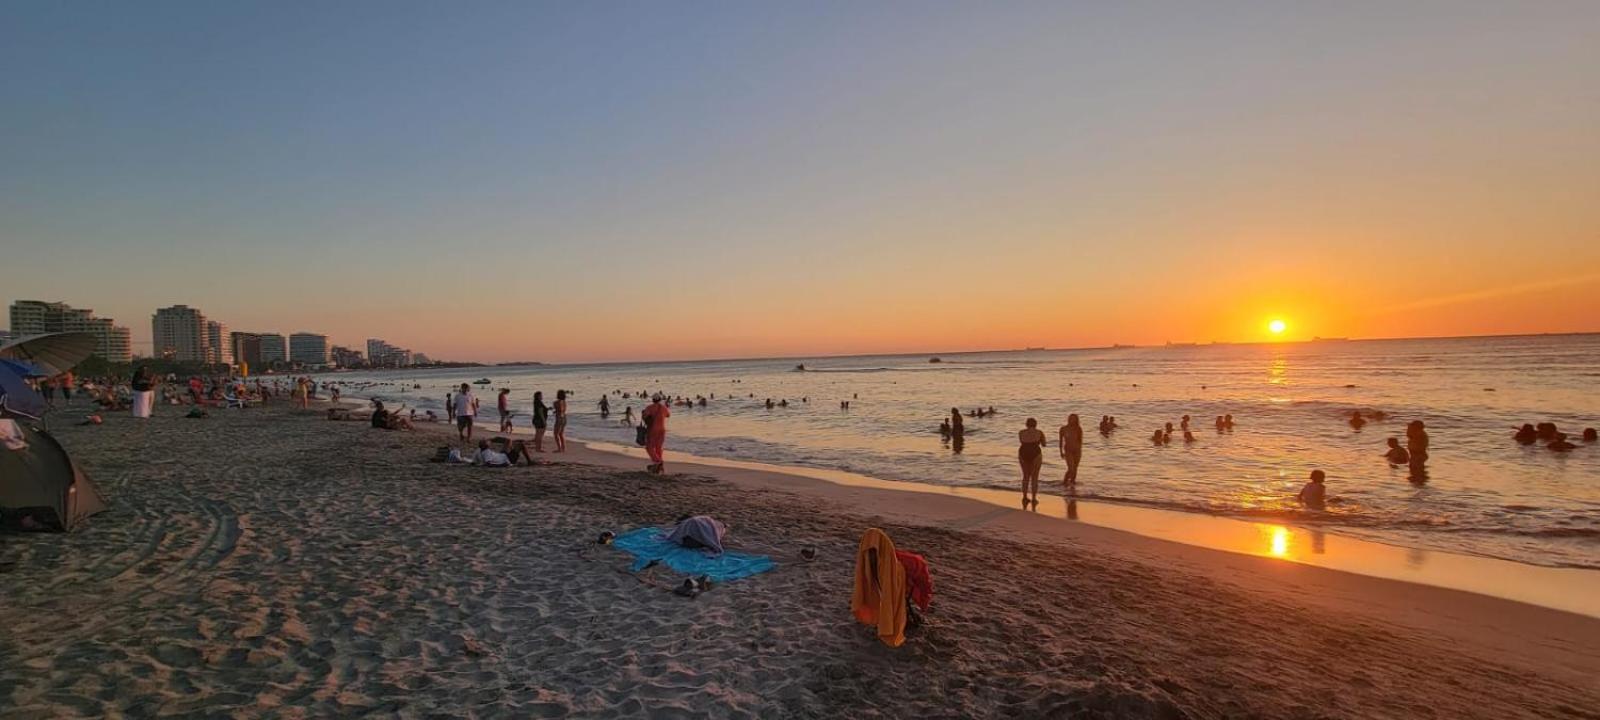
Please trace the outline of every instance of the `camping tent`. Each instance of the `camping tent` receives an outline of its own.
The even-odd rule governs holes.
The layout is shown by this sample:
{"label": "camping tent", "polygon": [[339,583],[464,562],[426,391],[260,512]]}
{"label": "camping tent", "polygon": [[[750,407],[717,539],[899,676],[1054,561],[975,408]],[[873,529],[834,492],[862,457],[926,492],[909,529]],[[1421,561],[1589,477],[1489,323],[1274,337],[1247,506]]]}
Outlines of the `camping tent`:
{"label": "camping tent", "polygon": [[88,517],[106,509],[106,503],[97,489],[74,464],[62,446],[48,433],[30,427],[24,422],[0,420],[15,429],[14,435],[26,443],[25,447],[14,449],[0,444],[0,509],[4,509],[5,525],[14,527],[25,514],[47,528],[70,531]]}

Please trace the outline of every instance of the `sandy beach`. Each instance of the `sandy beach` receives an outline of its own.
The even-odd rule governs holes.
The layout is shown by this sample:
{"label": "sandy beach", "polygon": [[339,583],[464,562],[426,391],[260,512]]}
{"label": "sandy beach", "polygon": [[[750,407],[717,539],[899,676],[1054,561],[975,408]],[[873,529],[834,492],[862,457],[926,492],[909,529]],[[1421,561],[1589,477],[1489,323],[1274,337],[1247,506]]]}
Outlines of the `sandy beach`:
{"label": "sandy beach", "polygon": [[[1600,718],[1600,620],[1478,595],[1185,546],[951,497],[843,487],[800,476],[674,463],[665,478],[644,474],[641,461],[578,447],[537,467],[491,470],[426,462],[454,433],[380,431],[279,404],[189,420],[172,409],[146,422],[115,414],[101,427],[57,426],[57,435],[107,497],[112,508],[75,533],[0,536],[0,717],[459,717],[1460,717]],[[682,578],[662,569],[631,575],[625,554],[592,542],[597,532],[665,523],[688,512],[713,514],[730,525],[730,548],[775,556],[779,568],[687,599],[669,592]],[[853,551],[862,530],[875,525],[932,562],[936,597],[926,625],[897,650],[884,647],[848,614]],[[813,564],[797,558],[807,544],[821,551]]]}

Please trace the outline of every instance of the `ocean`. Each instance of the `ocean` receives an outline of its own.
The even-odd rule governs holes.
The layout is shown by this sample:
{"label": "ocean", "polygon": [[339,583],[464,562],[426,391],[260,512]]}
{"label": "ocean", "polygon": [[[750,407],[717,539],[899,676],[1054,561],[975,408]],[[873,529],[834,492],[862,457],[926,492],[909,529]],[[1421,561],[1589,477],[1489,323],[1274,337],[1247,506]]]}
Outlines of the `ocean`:
{"label": "ocean", "polygon": [[[1600,445],[1576,439],[1582,428],[1600,425],[1600,334],[963,353],[904,355],[650,363],[521,366],[325,374],[318,379],[373,386],[348,392],[442,412],[444,394],[458,384],[488,377],[492,385],[473,385],[483,407],[480,420],[493,422],[496,390],[510,387],[518,427],[527,426],[532,392],[541,389],[550,403],[558,387],[571,391],[571,438],[631,444],[633,432],[617,422],[626,407],[642,408],[641,392],[708,398],[706,408],[673,407],[667,448],[705,456],[853,472],[879,478],[942,485],[1019,488],[1016,433],[1031,416],[1051,438],[1070,412],[1080,414],[1086,435],[1077,498],[1286,524],[1395,545],[1493,557],[1546,566],[1600,569]],[[1419,483],[1383,459],[1386,438],[1400,437],[1411,419],[1424,420],[1432,440],[1427,480]],[[1565,454],[1513,442],[1512,430],[1524,423],[1554,422],[1580,446]],[[950,408],[993,407],[996,416],[965,419],[967,434],[959,453],[937,431]],[[1325,512],[1303,511],[1293,499],[1313,468],[1326,471],[1330,504]],[[1151,432],[1190,414],[1197,442],[1153,446]],[[1060,495],[1063,466],[1053,447],[1047,448],[1042,493]],[[1346,421],[1352,410],[1386,415],[1356,431]],[[1120,429],[1106,437],[1095,429],[1102,414],[1116,416]],[[1233,414],[1233,432],[1214,431],[1215,416]],[[614,415],[602,421],[596,403],[608,395]],[[767,409],[768,397],[789,406]]]}

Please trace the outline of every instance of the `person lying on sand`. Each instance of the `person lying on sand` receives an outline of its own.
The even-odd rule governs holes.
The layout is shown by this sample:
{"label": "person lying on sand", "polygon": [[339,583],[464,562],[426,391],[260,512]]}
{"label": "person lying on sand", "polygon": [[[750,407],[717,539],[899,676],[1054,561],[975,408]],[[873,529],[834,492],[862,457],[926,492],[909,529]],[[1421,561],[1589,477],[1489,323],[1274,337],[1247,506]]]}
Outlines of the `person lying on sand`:
{"label": "person lying on sand", "polygon": [[488,440],[479,440],[477,452],[471,458],[471,465],[487,467],[509,467],[513,464],[508,455],[492,448]]}

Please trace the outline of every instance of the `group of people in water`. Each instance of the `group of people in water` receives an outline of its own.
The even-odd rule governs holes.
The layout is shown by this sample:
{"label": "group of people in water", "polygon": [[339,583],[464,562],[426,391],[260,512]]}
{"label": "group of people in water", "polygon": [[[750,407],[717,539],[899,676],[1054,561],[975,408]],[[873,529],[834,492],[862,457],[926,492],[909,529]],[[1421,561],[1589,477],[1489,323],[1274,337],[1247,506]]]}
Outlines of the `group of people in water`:
{"label": "group of people in water", "polygon": [[[1560,431],[1554,422],[1543,422],[1536,425],[1524,423],[1513,435],[1514,440],[1524,446],[1542,443],[1551,451],[1566,452],[1577,448],[1577,445],[1569,441],[1567,433]],[[1581,436],[1584,443],[1593,443],[1600,439],[1600,434],[1594,427],[1583,429]]]}

